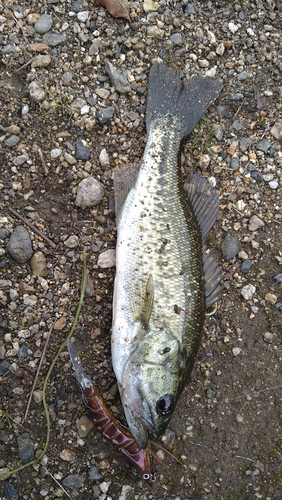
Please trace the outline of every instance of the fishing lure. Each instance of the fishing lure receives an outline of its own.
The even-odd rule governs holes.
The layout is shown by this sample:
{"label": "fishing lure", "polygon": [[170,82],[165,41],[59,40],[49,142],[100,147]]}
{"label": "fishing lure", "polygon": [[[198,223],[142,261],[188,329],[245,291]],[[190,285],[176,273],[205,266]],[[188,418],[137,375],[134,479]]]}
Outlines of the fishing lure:
{"label": "fishing lure", "polygon": [[133,436],[129,430],[120,424],[111,412],[106,406],[102,398],[99,394],[95,386],[85,373],[82,366],[81,361],[73,344],[69,341],[67,345],[71,361],[79,384],[87,401],[87,405],[90,411],[92,419],[98,431],[109,441],[116,445],[121,452],[142,477],[146,481],[150,484],[156,480],[156,475],[152,472],[151,461],[151,456],[156,454],[148,447],[144,449],[138,449],[137,445]]}

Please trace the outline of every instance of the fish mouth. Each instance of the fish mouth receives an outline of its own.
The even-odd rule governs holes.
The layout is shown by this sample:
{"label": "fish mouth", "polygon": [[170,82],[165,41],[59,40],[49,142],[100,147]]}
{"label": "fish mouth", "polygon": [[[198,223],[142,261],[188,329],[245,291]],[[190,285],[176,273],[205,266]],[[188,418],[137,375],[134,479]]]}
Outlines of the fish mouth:
{"label": "fish mouth", "polygon": [[148,445],[149,438],[149,434],[155,435],[155,428],[153,422],[150,417],[146,418],[141,412],[131,407],[129,411],[125,411],[125,415],[129,425],[129,427],[133,435],[137,445],[139,449],[145,449]]}
{"label": "fish mouth", "polygon": [[136,423],[138,421],[138,431],[135,433],[132,432],[138,447],[143,449],[147,447],[151,437],[156,440],[160,438],[164,431],[166,427],[166,423],[162,422],[156,412],[154,412],[147,401],[143,400],[143,405],[142,412],[139,412],[133,408],[131,408],[131,414],[134,418]]}

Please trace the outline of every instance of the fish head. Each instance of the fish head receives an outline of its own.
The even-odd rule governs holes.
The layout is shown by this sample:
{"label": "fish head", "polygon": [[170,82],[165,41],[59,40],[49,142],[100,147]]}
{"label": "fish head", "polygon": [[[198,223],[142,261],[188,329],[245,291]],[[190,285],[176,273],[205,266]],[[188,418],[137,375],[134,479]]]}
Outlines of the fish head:
{"label": "fish head", "polygon": [[164,432],[170,420],[182,389],[181,381],[185,367],[185,357],[178,340],[163,328],[152,331],[136,343],[125,365],[122,378],[121,397],[126,418],[130,429],[139,447],[144,448],[148,445],[149,433],[154,439],[158,439]]}

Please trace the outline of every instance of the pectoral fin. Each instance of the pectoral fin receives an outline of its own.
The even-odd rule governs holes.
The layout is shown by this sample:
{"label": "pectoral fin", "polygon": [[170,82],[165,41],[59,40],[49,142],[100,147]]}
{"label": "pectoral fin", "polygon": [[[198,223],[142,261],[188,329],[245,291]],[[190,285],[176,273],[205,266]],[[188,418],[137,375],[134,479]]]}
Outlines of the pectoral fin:
{"label": "pectoral fin", "polygon": [[133,322],[140,320],[143,325],[145,329],[148,329],[150,318],[151,318],[154,301],[154,290],[152,274],[149,274],[147,280],[145,288],[133,297],[132,298],[131,307]]}

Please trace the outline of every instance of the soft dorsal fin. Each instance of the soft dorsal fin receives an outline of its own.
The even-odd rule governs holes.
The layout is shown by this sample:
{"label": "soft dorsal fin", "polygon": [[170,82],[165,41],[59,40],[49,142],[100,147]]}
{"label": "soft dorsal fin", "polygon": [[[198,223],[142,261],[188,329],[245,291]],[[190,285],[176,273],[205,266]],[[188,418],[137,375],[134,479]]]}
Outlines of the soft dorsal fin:
{"label": "soft dorsal fin", "polygon": [[152,274],[149,274],[147,280],[145,288],[142,290],[140,290],[140,294],[135,295],[135,300],[131,304],[131,310],[133,318],[133,322],[140,320],[143,325],[145,329],[148,329],[149,323],[151,317],[154,301],[154,292],[153,279]]}
{"label": "soft dorsal fin", "polygon": [[214,224],[217,218],[219,209],[219,198],[217,192],[204,177],[202,177],[194,173],[190,173],[188,176],[184,185],[184,190],[194,214],[197,219],[200,229],[202,237],[202,241],[204,242],[210,230]]}
{"label": "soft dorsal fin", "polygon": [[207,255],[205,246],[203,249],[203,269],[205,284],[206,308],[208,308],[216,302],[220,300],[223,288],[220,285],[222,277],[221,273],[221,269],[217,261],[213,257],[211,254]]}
{"label": "soft dorsal fin", "polygon": [[[184,186],[184,190],[190,205],[199,225],[203,243],[206,239],[217,218],[219,209],[219,198],[217,192],[204,177],[202,177],[194,173],[190,173],[188,176]],[[203,271],[205,283],[206,308],[208,308],[221,298],[222,288],[220,285],[221,279],[221,270],[219,265],[212,256],[207,254],[205,246],[203,246]]]}
{"label": "soft dorsal fin", "polygon": [[122,207],[127,196],[129,192],[135,185],[136,180],[141,165],[137,162],[136,164],[124,164],[117,167],[116,166],[113,172],[114,174],[114,192],[115,204],[116,220],[118,221]]}

